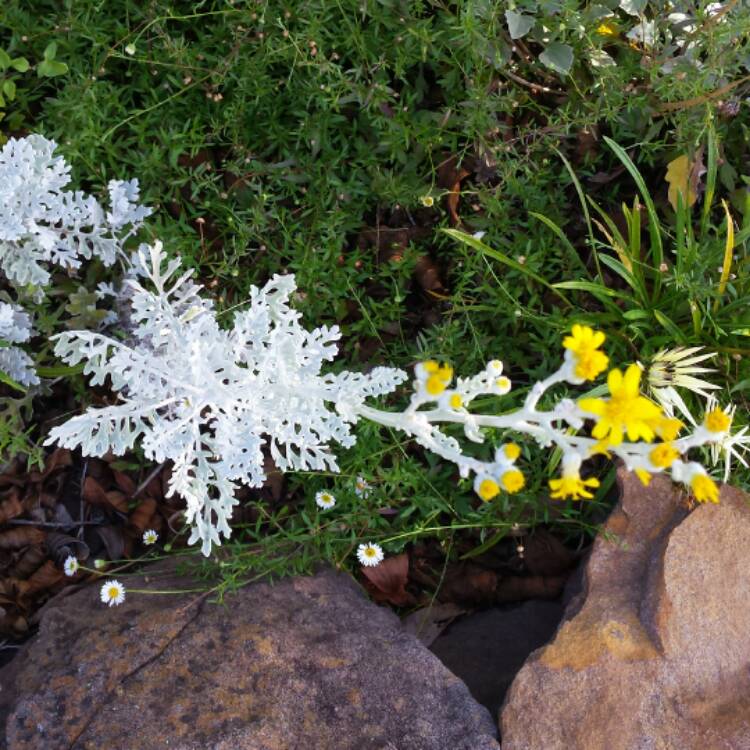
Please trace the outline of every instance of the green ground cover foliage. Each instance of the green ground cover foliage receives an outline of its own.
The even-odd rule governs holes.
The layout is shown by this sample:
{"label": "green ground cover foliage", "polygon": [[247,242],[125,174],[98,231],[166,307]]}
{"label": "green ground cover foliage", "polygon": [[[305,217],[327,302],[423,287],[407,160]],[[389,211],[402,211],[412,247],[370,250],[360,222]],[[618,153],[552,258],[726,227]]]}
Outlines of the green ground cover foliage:
{"label": "green ground cover foliage", "polygon": [[[310,0],[306,2],[111,2],[38,0],[33,4],[10,1],[0,11],[0,46],[8,59],[55,62],[67,68],[0,70],[14,85],[5,134],[37,131],[59,142],[81,188],[97,193],[112,178],[139,177],[145,202],[159,207],[145,232],[185,258],[227,312],[247,299],[249,287],[279,272],[295,272],[300,292],[297,304],[310,325],[339,324],[345,333],[338,365],[352,369],[385,363],[407,367],[426,357],[452,362],[458,373],[472,374],[493,356],[503,360],[517,388],[508,406],[518,405],[529,383],[557,369],[563,332],[576,320],[605,329],[613,363],[644,362],[662,348],[699,344],[718,352],[715,378],[738,405],[738,425],[746,421],[748,314],[748,84],[750,11],[731,0],[719,12],[702,2],[678,7],[656,2],[430,2],[387,0]],[[390,553],[424,536],[477,553],[502,538],[513,523],[554,522],[574,534],[598,520],[599,502],[611,496],[613,474],[603,463],[599,501],[582,506],[545,501],[547,479],[555,474],[555,456],[523,443],[527,487],[517,496],[482,505],[448,466],[385,430],[361,424],[356,447],[342,456],[343,475],[289,475],[295,501],[278,506],[249,492],[226,577],[243,576],[257,548],[288,551],[285,565],[303,568],[319,556],[343,562],[362,538],[383,542]],[[61,278],[39,314],[39,331],[97,313],[79,290],[83,280]],[[671,206],[664,177],[669,162],[688,155],[696,204]],[[719,288],[728,227],[724,199],[736,225],[730,278]],[[323,517],[313,505],[314,491],[326,487],[340,498],[336,510]],[[355,497],[352,481],[361,474],[374,485],[368,499]],[[93,266],[84,285],[107,279],[106,270]],[[48,348],[40,345],[41,366],[54,367]],[[71,375],[71,386],[85,399],[82,383]],[[748,473],[739,471],[735,481],[748,487]]]}

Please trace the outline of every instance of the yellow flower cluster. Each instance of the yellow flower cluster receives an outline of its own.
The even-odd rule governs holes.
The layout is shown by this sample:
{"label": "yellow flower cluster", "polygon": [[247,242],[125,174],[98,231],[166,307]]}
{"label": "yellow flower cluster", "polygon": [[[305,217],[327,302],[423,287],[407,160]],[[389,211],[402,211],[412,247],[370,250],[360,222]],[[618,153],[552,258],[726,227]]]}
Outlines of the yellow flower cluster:
{"label": "yellow flower cluster", "polygon": [[477,476],[474,487],[476,492],[484,502],[488,502],[504,491],[511,495],[520,491],[525,485],[525,478],[522,472],[513,466],[514,462],[521,454],[521,448],[516,443],[507,443],[496,452],[496,460],[501,466],[498,476],[491,476],[486,474]]}
{"label": "yellow flower cluster", "polygon": [[595,331],[590,327],[578,324],[573,324],[571,335],[564,337],[563,346],[571,352],[575,360],[574,372],[575,376],[584,380],[593,380],[607,368],[609,359],[606,354],[599,350],[606,338],[603,332]]}
{"label": "yellow flower cluster", "polygon": [[[597,420],[591,434],[599,441],[590,453],[607,453],[607,448],[621,445],[625,436],[632,442],[640,440],[650,443],[657,437],[661,439],[647,455],[651,470],[669,469],[680,457],[680,452],[673,443],[684,425],[678,418],[667,417],[659,406],[640,393],[641,368],[633,363],[623,372],[613,368],[606,377],[610,398],[585,398],[578,401],[580,409],[593,415]],[[578,379],[593,380],[608,367],[608,357],[598,349],[605,341],[604,334],[589,327],[575,324],[570,335],[564,338],[563,345],[572,355],[574,365],[573,374]],[[600,486],[596,478],[582,479],[577,469],[564,471],[561,478],[550,480],[551,499],[590,499],[594,496],[589,490]],[[718,502],[719,490],[715,482],[701,470],[695,470],[688,482],[697,502]],[[731,423],[731,416],[717,407],[706,414],[704,424],[706,430],[716,433],[727,432]],[[646,486],[651,481],[651,471],[641,466],[635,470],[637,475]]]}
{"label": "yellow flower cluster", "polygon": [[420,373],[424,379],[424,387],[427,393],[431,396],[438,396],[442,394],[450,383],[453,377],[453,368],[448,365],[439,365],[435,360],[429,360],[420,364]]}

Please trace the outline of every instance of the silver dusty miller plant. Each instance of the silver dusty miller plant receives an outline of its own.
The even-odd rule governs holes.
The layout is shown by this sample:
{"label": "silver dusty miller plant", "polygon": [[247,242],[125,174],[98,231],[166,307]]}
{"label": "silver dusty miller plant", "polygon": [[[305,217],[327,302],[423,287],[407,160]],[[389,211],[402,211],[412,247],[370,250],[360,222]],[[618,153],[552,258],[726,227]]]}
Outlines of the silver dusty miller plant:
{"label": "silver dusty miller plant", "polygon": [[350,429],[365,398],[391,392],[407,375],[398,369],[377,368],[368,374],[321,374],[321,364],[334,358],[340,333],[336,326],[305,330],[300,324],[300,314],[289,307],[289,298],[296,288],[293,276],[275,276],[262,288],[253,288],[248,309],[235,315],[231,330],[220,329],[211,301],[200,296],[200,287],[191,281],[192,271],[178,275],[180,260],[166,260],[160,242],[151,247],[141,246],[133,261],[134,277],[125,281],[132,300],[133,342],[131,346],[96,332],[78,331],[57,335],[55,352],[71,366],[83,361],[93,384],[102,384],[108,376],[121,397],[121,404],[89,411],[52,430],[47,442],[81,448],[85,454],[124,453],[138,442],[147,457],[158,462],[174,461],[168,493],[181,495],[187,503],[186,521],[192,525],[190,544],[200,540],[204,554],[230,534],[229,522],[238,485],[261,486],[265,479],[263,448],[265,444],[280,470],[338,470],[329,442],[350,446],[355,442]]}
{"label": "silver dusty miller plant", "polygon": [[[126,239],[138,230],[151,209],[138,204],[138,180],[125,181],[111,180],[108,185],[110,208],[107,212],[96,199],[81,192],[63,190],[70,181],[70,167],[62,157],[53,155],[57,145],[39,134],[20,139],[10,138],[0,151],[0,270],[14,287],[32,287],[38,302],[44,297],[41,288],[50,282],[49,266],[58,266],[69,271],[77,269],[83,260],[97,257],[107,266],[112,265],[122,253],[121,248]],[[31,334],[31,319],[17,307],[3,303],[0,309],[0,369],[21,385],[33,385],[40,382],[33,369],[33,361],[15,344],[27,341]]]}
{"label": "silver dusty miller plant", "polygon": [[0,302],[0,341],[6,345],[0,346],[0,369],[16,382],[25,386],[35,385],[39,383],[39,379],[34,370],[34,363],[30,356],[15,344],[22,343],[28,341],[32,334],[31,317],[16,305]]}
{"label": "silver dusty miller plant", "polygon": [[144,218],[151,214],[151,209],[138,204],[138,180],[125,181],[113,180],[108,183],[110,210],[106,212],[96,199],[79,191],[65,191],[65,187],[70,181],[70,167],[62,157],[53,155],[57,147],[55,142],[35,134],[22,139],[10,138],[0,152],[0,269],[14,285],[45,286],[51,277],[46,265],[58,265],[65,269],[78,269],[82,260],[97,257],[106,265],[111,265],[116,261],[123,242],[139,228]]}

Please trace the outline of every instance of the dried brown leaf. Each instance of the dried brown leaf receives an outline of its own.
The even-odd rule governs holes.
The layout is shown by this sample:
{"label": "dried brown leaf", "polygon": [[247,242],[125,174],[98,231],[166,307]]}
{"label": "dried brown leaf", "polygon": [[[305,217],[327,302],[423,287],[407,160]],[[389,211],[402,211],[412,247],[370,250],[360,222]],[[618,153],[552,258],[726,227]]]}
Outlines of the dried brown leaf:
{"label": "dried brown leaf", "polygon": [[462,168],[458,171],[447,197],[447,204],[449,211],[452,225],[457,226],[461,225],[461,219],[458,213],[458,206],[461,188],[461,182],[471,173],[467,170]]}
{"label": "dried brown leaf", "polygon": [[117,470],[113,470],[114,481],[119,489],[129,498],[133,496],[137,489],[137,485],[130,476]]}
{"label": "dried brown leaf", "polygon": [[147,529],[156,510],[157,504],[155,500],[149,497],[143,500],[131,513],[129,517],[129,526],[141,535]]}
{"label": "dried brown leaf", "polygon": [[371,585],[371,591],[375,599],[379,601],[387,601],[397,606],[407,606],[414,603],[414,598],[405,588],[408,578],[409,562],[407,553],[401,554],[387,558],[377,565],[372,567],[362,566],[361,571]]}
{"label": "dried brown leaf", "polygon": [[441,294],[446,291],[441,281],[439,270],[437,266],[430,256],[426,255],[422,255],[417,259],[414,270],[414,277],[419,285],[424,291]]}
{"label": "dried brown leaf", "polygon": [[8,575],[17,579],[25,579],[31,576],[47,559],[47,553],[43,544],[38,544],[27,547],[13,566],[8,571]]}
{"label": "dried brown leaf", "polygon": [[19,493],[17,488],[13,487],[8,493],[7,497],[0,502],[0,525],[20,515],[25,511],[19,497]]}
{"label": "dried brown leaf", "polygon": [[65,575],[63,571],[58,569],[50,559],[36,571],[28,579],[15,583],[20,596],[25,597],[29,597],[40,592],[45,591],[61,583],[65,580]]}
{"label": "dried brown leaf", "polygon": [[25,546],[39,544],[43,542],[46,536],[45,532],[32,526],[24,526],[10,529],[0,532],[0,549],[19,549]]}

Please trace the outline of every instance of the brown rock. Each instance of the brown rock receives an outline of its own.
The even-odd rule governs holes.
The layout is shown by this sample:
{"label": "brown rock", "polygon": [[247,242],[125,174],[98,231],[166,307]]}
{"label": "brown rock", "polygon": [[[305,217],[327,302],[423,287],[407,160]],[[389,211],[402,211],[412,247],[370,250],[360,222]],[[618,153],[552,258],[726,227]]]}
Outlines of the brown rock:
{"label": "brown rock", "polygon": [[[130,593],[122,606],[111,610],[97,601],[98,588],[90,586],[53,601],[44,610],[38,635],[0,676],[0,714],[7,715],[6,742],[11,750],[65,750],[157,748],[176,750],[293,750],[300,747],[324,750],[478,750],[499,748],[492,716],[472,699],[466,687],[412,636],[403,631],[395,614],[366,600],[349,577],[327,570],[313,577],[254,584],[226,597],[224,606],[195,595],[149,596]],[[149,572],[149,579],[128,579],[128,588],[193,589],[196,581],[179,579],[168,567]]]}
{"label": "brown rock", "polygon": [[665,477],[656,477],[647,489],[633,475],[621,470],[619,476],[623,497],[596,541],[585,571],[583,592],[572,601],[553,642],[530,657],[511,687],[501,714],[503,750],[749,750],[750,744],[750,507],[746,494],[723,485],[720,505],[700,505],[690,512],[681,492]]}

